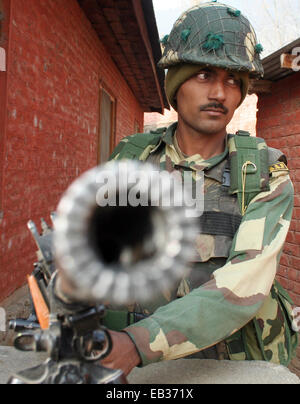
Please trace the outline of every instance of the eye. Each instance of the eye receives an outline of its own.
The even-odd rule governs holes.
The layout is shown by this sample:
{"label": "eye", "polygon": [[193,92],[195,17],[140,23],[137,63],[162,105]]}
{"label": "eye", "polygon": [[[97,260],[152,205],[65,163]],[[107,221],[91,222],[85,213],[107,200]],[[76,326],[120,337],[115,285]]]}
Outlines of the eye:
{"label": "eye", "polygon": [[206,71],[202,71],[198,73],[196,77],[200,80],[207,80],[209,78],[210,74],[210,73]]}
{"label": "eye", "polygon": [[237,77],[231,76],[230,77],[229,76],[227,80],[228,84],[230,84],[232,86],[240,87],[241,85],[241,80],[236,78]]}

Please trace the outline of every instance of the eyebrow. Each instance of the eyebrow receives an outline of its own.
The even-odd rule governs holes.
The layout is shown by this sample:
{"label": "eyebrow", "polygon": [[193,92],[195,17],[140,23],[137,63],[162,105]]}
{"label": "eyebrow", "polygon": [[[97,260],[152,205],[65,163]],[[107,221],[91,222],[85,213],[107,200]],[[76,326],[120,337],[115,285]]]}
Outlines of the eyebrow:
{"label": "eyebrow", "polygon": [[[207,72],[215,74],[217,73],[216,70],[211,67],[207,66],[203,67],[196,75],[200,74],[202,72]],[[241,81],[241,78],[239,77],[237,72],[233,71],[226,70],[228,75],[228,77],[232,77],[237,80]]]}
{"label": "eyebrow", "polygon": [[199,73],[203,71],[211,72],[215,72],[213,71],[215,70],[209,67],[203,67],[199,72]]}

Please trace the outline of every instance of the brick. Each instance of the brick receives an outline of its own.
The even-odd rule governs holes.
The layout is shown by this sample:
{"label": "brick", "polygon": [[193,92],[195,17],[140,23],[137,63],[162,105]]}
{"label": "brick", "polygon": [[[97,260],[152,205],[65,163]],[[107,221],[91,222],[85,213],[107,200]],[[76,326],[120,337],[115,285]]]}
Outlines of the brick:
{"label": "brick", "polygon": [[288,269],[285,263],[281,260],[278,271],[278,277],[286,279],[288,278]]}
{"label": "brick", "polygon": [[294,282],[293,282],[292,286],[293,285],[291,290],[293,290],[293,291],[296,295],[300,295],[300,283]]}
{"label": "brick", "polygon": [[300,258],[294,257],[290,257],[289,260],[291,271],[295,270],[299,270],[297,272],[298,274],[299,279],[300,277]]}
{"label": "brick", "polygon": [[300,196],[298,195],[296,195],[294,199],[295,203],[294,201],[294,206],[296,207],[300,207]]}
{"label": "brick", "polygon": [[292,177],[295,192],[296,196],[298,194],[299,196],[300,192],[300,182],[298,180],[300,179],[295,176],[297,175],[293,176],[293,179]]}
{"label": "brick", "polygon": [[294,145],[291,149],[290,147],[289,154],[289,158],[300,158],[300,146],[296,146]]}
{"label": "brick", "polygon": [[[290,279],[292,281],[296,281],[300,280],[299,278],[300,272],[299,270],[295,269],[293,269],[293,259],[293,257],[291,261],[292,263],[291,268],[288,269],[288,279]],[[295,258],[294,258],[295,261],[297,259]]]}
{"label": "brick", "polygon": [[300,307],[300,295],[292,291],[289,293],[293,301],[295,306]]}
{"label": "brick", "polygon": [[297,219],[298,221],[300,218],[300,208],[296,207],[295,209],[294,207],[293,216],[293,217]]}
{"label": "brick", "polygon": [[26,227],[27,221],[31,218],[36,221],[41,217],[49,218],[49,213],[55,209],[62,194],[71,182],[80,174],[97,164],[99,116],[99,105],[100,81],[104,84],[108,91],[117,99],[116,122],[116,142],[133,133],[134,121],[143,127],[143,111],[119,69],[112,60],[76,0],[55,1],[18,0],[18,6],[12,8],[13,12],[9,46],[10,50],[8,71],[13,80],[13,85],[8,86],[7,97],[3,97],[5,85],[0,74],[0,134],[5,120],[2,115],[6,110],[6,143],[4,148],[0,135],[0,182],[4,198],[0,204],[0,210],[4,211],[5,221],[0,224],[0,264],[1,270],[0,301],[25,281],[26,274],[31,272],[36,248]]}
{"label": "brick", "polygon": [[296,237],[294,232],[290,231],[287,236],[286,241],[290,243],[295,243]]}
{"label": "brick", "polygon": [[268,146],[271,147],[278,149],[283,151],[283,150],[287,144],[287,139],[285,137],[281,137],[279,138],[275,138],[277,139],[271,138],[268,142]]}
{"label": "brick", "polygon": [[285,266],[288,267],[290,262],[290,257],[288,255],[283,253],[281,259],[280,263]]}
{"label": "brick", "polygon": [[[295,206],[291,225],[280,263],[281,263],[278,276],[286,288],[290,290],[290,293],[296,305],[300,307],[300,257],[299,253],[300,239],[300,135],[300,75],[298,74],[277,82],[273,84],[272,94],[259,97],[258,110],[257,135],[266,139],[271,146],[283,149],[288,159],[288,163],[291,178],[294,184],[295,194]],[[277,124],[274,128],[274,122]],[[300,350],[298,356],[300,359]]]}
{"label": "brick", "polygon": [[289,255],[297,257],[300,257],[300,246],[298,245],[293,244],[289,243],[285,243],[284,252]]}
{"label": "brick", "polygon": [[290,231],[298,231],[298,222],[297,220],[293,218],[291,222],[290,229]]}
{"label": "brick", "polygon": [[285,278],[279,277],[280,284],[287,290],[290,290],[290,282],[289,280]]}
{"label": "brick", "polygon": [[300,159],[289,159],[288,162],[289,169],[293,170],[298,169],[300,169]]}

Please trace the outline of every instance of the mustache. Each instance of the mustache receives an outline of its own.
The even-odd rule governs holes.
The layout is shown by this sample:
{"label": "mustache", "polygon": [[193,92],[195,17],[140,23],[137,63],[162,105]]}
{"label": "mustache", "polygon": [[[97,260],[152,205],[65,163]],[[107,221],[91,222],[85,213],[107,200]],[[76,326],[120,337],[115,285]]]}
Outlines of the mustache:
{"label": "mustache", "polygon": [[215,109],[222,110],[224,114],[227,114],[229,112],[228,108],[223,105],[224,104],[216,103],[211,103],[200,107],[200,111],[204,111],[210,109]]}

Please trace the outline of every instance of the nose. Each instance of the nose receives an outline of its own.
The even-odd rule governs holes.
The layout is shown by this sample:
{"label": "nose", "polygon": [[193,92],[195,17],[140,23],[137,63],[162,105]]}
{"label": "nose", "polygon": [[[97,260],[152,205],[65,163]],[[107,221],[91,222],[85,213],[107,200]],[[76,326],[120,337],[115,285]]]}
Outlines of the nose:
{"label": "nose", "polygon": [[211,86],[208,96],[210,100],[213,100],[223,104],[226,98],[225,88],[223,80],[215,79],[217,80],[214,80]]}

